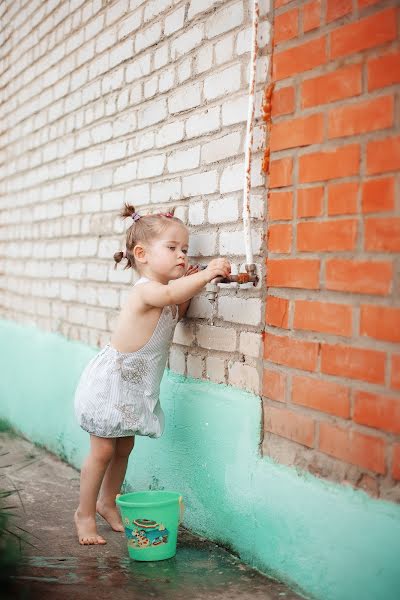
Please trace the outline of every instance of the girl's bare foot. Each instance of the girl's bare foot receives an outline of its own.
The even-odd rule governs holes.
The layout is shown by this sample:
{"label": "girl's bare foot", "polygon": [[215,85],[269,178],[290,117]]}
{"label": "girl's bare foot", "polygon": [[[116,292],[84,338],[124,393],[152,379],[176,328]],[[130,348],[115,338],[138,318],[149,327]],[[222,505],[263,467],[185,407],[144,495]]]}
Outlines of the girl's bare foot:
{"label": "girl's bare foot", "polygon": [[114,505],[110,505],[99,502],[97,502],[96,506],[96,510],[109,524],[114,531],[124,532],[124,528],[122,522],[119,512],[115,504]]}
{"label": "girl's bare foot", "polygon": [[78,535],[78,540],[81,545],[102,545],[106,544],[106,540],[101,536],[97,532],[95,518],[93,517],[84,517],[79,514],[79,508],[74,515],[74,519]]}

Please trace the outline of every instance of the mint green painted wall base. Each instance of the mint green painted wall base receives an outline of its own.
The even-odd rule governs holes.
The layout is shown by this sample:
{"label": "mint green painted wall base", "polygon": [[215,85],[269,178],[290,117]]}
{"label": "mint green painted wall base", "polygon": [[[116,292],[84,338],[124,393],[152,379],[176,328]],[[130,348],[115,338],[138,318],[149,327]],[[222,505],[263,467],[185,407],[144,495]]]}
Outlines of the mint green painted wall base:
{"label": "mint green painted wall base", "polygon": [[[128,468],[127,481],[134,489],[163,488],[181,493],[186,503],[185,525],[194,531],[232,548],[243,560],[265,572],[300,588],[306,593],[320,600],[400,600],[400,506],[372,499],[362,492],[336,485],[276,464],[258,454],[262,405],[258,397],[231,387],[185,378],[166,372],[162,383],[161,398],[166,416],[166,428],[163,436],[157,440],[138,437]],[[24,327],[0,320],[1,367],[0,388],[0,417],[7,420],[26,437],[45,446],[79,468],[88,450],[88,435],[76,425],[73,413],[73,394],[79,375],[96,350],[56,335],[42,332],[32,327]]]}

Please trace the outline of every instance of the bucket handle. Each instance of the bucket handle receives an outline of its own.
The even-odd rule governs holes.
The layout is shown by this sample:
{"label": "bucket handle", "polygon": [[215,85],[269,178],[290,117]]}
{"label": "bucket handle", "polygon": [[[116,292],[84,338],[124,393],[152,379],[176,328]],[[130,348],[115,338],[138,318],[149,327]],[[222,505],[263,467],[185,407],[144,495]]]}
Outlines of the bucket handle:
{"label": "bucket handle", "polygon": [[179,504],[180,513],[179,516],[179,523],[182,523],[183,520],[185,507],[182,496],[179,496],[179,500],[178,498]]}

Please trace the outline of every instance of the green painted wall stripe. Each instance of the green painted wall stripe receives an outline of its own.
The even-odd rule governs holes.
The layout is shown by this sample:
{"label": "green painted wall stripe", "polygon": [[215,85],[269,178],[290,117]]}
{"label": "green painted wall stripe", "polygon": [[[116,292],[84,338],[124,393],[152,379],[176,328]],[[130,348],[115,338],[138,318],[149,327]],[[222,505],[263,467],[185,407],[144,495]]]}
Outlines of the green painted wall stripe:
{"label": "green painted wall stripe", "polygon": [[[230,547],[248,563],[301,589],[311,596],[323,600],[397,600],[400,596],[400,506],[370,498],[365,493],[318,479],[310,474],[300,474],[294,469],[278,465],[258,454],[261,417],[260,398],[232,387],[181,377],[166,371],[162,382],[161,399],[166,415],[166,431],[160,439],[138,438],[128,468],[127,481],[134,489],[163,488],[183,493],[186,505],[185,525],[194,531]],[[0,418],[6,419],[26,437],[45,446],[79,468],[88,448],[88,435],[76,426],[73,414],[73,394],[81,371],[96,350],[56,335],[0,320],[0,341],[3,347],[0,386]]]}

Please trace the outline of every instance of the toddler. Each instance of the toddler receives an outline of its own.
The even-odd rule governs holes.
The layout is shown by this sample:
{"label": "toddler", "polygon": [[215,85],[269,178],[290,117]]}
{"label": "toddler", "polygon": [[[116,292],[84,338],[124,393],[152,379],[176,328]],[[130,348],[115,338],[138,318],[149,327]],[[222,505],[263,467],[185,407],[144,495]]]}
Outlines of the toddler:
{"label": "toddler", "polygon": [[216,276],[227,276],[230,272],[230,263],[224,257],[211,260],[207,268],[188,267],[188,231],[183,222],[171,213],[140,216],[132,206],[126,204],[120,216],[133,219],[126,233],[126,251],[114,254],[116,264],[125,259],[125,268],[134,268],[140,276],[121,311],[110,341],[89,363],[82,374],[75,395],[75,410],[80,426],[90,434],[90,452],[81,469],[79,505],[74,516],[80,544],[105,544],[106,540],[97,533],[95,517],[97,512],[108,522],[114,531],[124,531],[115,500],[125,476],[129,455],[133,448],[136,434],[156,438],[162,434],[164,427],[164,416],[159,400],[159,389],[176,323],[186,312],[191,298]]}

